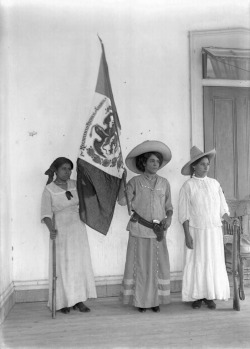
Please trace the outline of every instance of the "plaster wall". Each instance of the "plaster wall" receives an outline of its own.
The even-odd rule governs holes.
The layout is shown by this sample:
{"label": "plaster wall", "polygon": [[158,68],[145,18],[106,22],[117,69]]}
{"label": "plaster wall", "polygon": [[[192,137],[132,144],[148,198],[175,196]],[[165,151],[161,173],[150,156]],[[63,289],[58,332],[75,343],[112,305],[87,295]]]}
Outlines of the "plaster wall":
{"label": "plaster wall", "polygon": [[3,321],[6,315],[13,304],[13,274],[12,251],[12,240],[10,216],[10,202],[11,184],[9,176],[10,160],[8,155],[9,153],[9,141],[8,134],[9,122],[7,113],[8,105],[8,95],[7,91],[8,81],[8,66],[7,61],[8,57],[7,52],[8,47],[7,32],[7,23],[4,16],[0,13],[0,20],[1,24],[0,35],[1,36],[0,43],[0,77],[1,75],[0,84],[0,157],[1,161],[0,172],[1,192],[0,199],[0,323]]}
{"label": "plaster wall", "polygon": [[[5,224],[6,235],[0,234],[7,247],[8,270],[5,285],[11,280],[10,239],[12,235],[13,255],[13,279],[17,286],[39,281],[45,284],[48,277],[48,251],[49,235],[45,226],[40,223],[40,205],[41,195],[47,178],[44,173],[56,157],[65,156],[76,162],[82,135],[89,113],[96,82],[101,52],[97,32],[102,39],[105,47],[114,97],[122,127],[121,140],[124,158],[135,145],[147,139],[156,139],[165,142],[172,150],[172,161],[158,173],[167,177],[171,185],[174,210],[173,222],[167,237],[172,274],[181,272],[183,267],[184,241],[182,229],[177,218],[178,191],[186,179],[180,173],[181,168],[189,158],[191,125],[189,79],[189,31],[242,27],[249,27],[249,1],[165,1],[161,0],[149,1],[59,1],[3,1],[2,11],[5,21],[4,33],[6,42],[5,68],[8,73],[4,87],[8,99],[2,104],[6,132],[4,138],[9,140],[4,174],[8,173],[8,182],[2,178],[8,201],[8,212],[10,219]],[[110,231],[106,237],[87,227],[95,277],[110,277],[123,275],[128,235],[126,228],[128,217],[126,209],[117,205]],[[132,173],[128,171],[128,179],[132,177]],[[76,176],[73,171],[72,178]]]}

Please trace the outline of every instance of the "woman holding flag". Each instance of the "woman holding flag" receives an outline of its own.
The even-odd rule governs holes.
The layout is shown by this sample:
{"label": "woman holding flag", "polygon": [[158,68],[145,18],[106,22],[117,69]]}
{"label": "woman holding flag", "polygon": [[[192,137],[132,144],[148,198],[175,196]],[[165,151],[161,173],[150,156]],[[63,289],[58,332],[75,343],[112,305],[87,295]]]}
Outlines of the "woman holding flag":
{"label": "woman holding flag", "polygon": [[[61,310],[62,313],[66,314],[70,312],[70,306],[81,312],[89,312],[90,310],[83,302],[89,298],[96,298],[96,291],[87,234],[85,224],[80,220],[78,207],[79,201],[76,186],[76,181],[70,179],[73,163],[68,159],[64,157],[60,157],[55,160],[45,174],[49,176],[47,183],[42,195],[41,218],[48,228],[50,235],[51,242],[56,238],[56,295],[55,310]],[[49,306],[52,311],[52,250],[50,247],[49,280]],[[57,176],[53,182],[54,172]]]}
{"label": "woman holding flag", "polygon": [[[129,232],[125,270],[122,286],[122,298],[123,304],[130,304],[138,308],[138,312],[145,312],[147,308],[151,308],[155,313],[160,311],[159,304],[168,304],[170,301],[170,272],[169,257],[166,242],[166,234],[167,230],[171,224],[173,209],[171,201],[171,195],[169,181],[156,173],[171,160],[171,152],[167,145],[158,141],[145,141],[134,148],[127,156],[125,162],[128,168],[139,175],[132,178],[128,183],[126,189],[126,193],[129,205],[133,213],[128,223],[127,228]],[[121,186],[117,202],[121,205],[126,205],[126,199],[124,193],[124,186]]]}

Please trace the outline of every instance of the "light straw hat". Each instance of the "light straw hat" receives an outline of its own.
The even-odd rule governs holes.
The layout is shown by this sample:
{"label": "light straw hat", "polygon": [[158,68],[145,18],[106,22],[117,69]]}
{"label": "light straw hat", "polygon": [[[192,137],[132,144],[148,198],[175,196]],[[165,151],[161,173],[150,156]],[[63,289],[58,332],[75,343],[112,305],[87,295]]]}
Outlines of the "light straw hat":
{"label": "light straw hat", "polygon": [[172,156],[171,152],[168,146],[163,143],[163,142],[152,140],[147,140],[138,145],[130,151],[125,160],[126,166],[133,172],[138,174],[142,174],[143,172],[139,170],[136,166],[136,157],[142,154],[149,152],[157,152],[161,153],[163,157],[163,161],[159,169],[163,167],[171,160]]}
{"label": "light straw hat", "polygon": [[191,164],[203,157],[206,156],[210,159],[209,160],[210,162],[212,158],[213,159],[216,153],[215,149],[212,150],[204,153],[198,147],[194,146],[193,146],[190,151],[190,156],[191,160],[185,164],[182,168],[181,173],[184,175],[190,175],[191,173]]}

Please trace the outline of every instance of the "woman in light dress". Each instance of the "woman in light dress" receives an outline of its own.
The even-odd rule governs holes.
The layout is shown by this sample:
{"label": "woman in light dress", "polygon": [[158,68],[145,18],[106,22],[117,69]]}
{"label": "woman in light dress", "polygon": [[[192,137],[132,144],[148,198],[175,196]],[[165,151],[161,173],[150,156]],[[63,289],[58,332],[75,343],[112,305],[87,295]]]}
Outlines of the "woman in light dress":
{"label": "woman in light dress", "polygon": [[[55,238],[56,246],[56,273],[57,277],[56,284],[56,310],[60,310],[65,314],[69,313],[71,307],[82,312],[88,312],[91,310],[83,303],[89,298],[96,298],[96,291],[86,227],[79,217],[78,206],[79,201],[76,186],[76,181],[70,179],[73,163],[67,158],[61,157],[56,159],[45,173],[49,176],[47,184],[42,195],[41,218],[48,228],[50,235],[49,281],[49,301],[48,305],[52,310],[52,245],[51,240]],[[53,182],[54,172],[57,176]]]}
{"label": "woman in light dress", "polygon": [[191,160],[184,165],[181,171],[182,175],[191,176],[183,185],[180,191],[179,200],[179,221],[183,225],[185,236],[185,241],[187,249],[186,254],[186,262],[183,275],[182,298],[183,302],[192,302],[193,309],[199,309],[204,302],[210,310],[216,308],[215,300],[227,300],[230,296],[230,291],[228,278],[225,265],[224,250],[222,227],[222,219],[233,225],[234,219],[230,218],[228,206],[219,182],[215,179],[207,177],[209,169],[210,162],[214,157],[216,153],[214,149],[205,153],[195,146],[190,150]]}

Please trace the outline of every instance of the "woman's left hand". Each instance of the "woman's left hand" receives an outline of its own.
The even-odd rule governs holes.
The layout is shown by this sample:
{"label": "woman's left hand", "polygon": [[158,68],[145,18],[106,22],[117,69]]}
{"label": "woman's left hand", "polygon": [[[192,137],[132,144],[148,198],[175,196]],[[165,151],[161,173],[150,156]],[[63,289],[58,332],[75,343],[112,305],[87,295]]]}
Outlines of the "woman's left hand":
{"label": "woman's left hand", "polygon": [[162,226],[163,224],[164,230],[166,230],[170,227],[172,219],[172,217],[171,216],[164,218],[161,222]]}

